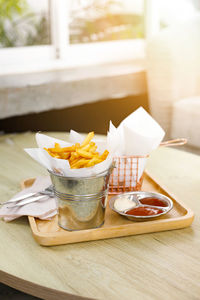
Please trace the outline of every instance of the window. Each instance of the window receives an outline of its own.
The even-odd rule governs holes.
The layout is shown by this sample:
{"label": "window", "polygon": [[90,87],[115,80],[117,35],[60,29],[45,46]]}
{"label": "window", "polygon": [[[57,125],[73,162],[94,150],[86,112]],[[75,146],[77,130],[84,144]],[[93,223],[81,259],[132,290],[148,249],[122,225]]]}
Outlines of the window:
{"label": "window", "polygon": [[0,0],[0,59],[1,71],[4,72],[10,65],[13,69],[15,65],[21,68],[21,66],[37,62],[46,62],[54,58],[54,51],[51,42],[50,13],[50,6],[48,0],[42,0],[38,1],[30,0]]}
{"label": "window", "polygon": [[54,66],[67,67],[86,65],[91,65],[96,63],[119,62],[126,60],[144,58],[144,0],[46,0],[0,0],[1,9],[0,18],[0,62],[1,66],[20,66],[21,69],[29,64],[36,67],[40,65],[54,64]]}
{"label": "window", "polygon": [[199,0],[177,0],[172,2],[167,0],[51,0],[0,0],[0,60],[1,70],[6,69],[10,65],[11,67],[24,68],[29,65],[32,65],[32,71],[44,66],[64,67],[62,68],[102,63],[127,61],[144,58],[144,50],[145,38],[172,24],[185,20],[200,11],[200,4]]}
{"label": "window", "polygon": [[69,23],[69,40],[70,44],[91,43],[93,42],[104,41],[123,40],[130,39],[144,38],[144,2],[140,0],[139,1],[105,0],[90,0],[86,1],[76,0],[70,0]]}
{"label": "window", "polygon": [[39,2],[32,0],[1,0],[0,3],[1,7],[0,14],[0,48],[16,47],[20,47],[38,45],[46,45],[50,44],[50,32],[49,9],[48,0],[41,0]]}

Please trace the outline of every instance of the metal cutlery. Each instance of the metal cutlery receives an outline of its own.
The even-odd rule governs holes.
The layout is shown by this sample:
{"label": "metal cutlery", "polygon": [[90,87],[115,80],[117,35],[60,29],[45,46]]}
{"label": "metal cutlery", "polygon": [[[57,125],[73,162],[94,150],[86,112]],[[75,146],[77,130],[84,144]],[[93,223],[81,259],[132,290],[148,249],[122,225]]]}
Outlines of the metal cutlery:
{"label": "metal cutlery", "polygon": [[23,195],[7,201],[5,202],[0,203],[0,205],[3,205],[12,204],[13,202],[13,206],[8,206],[10,207],[21,206],[25,204],[31,203],[32,202],[37,201],[47,196],[52,197],[54,196],[53,186],[51,185],[42,191],[38,192],[34,192]]}
{"label": "metal cutlery", "polygon": [[24,205],[26,204],[30,204],[30,203],[38,201],[44,199],[48,196],[50,197],[54,197],[54,193],[50,194],[45,194],[38,196],[33,196],[22,200],[17,203],[12,203],[14,204],[9,205],[9,208],[19,207]]}

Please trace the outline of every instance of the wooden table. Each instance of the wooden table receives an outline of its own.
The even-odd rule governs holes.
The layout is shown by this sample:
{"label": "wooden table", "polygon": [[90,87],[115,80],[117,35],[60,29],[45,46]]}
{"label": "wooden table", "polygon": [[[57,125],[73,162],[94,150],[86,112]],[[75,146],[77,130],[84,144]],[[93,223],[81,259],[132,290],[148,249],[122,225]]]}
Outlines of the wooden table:
{"label": "wooden table", "polygon": [[[147,168],[149,172],[159,178],[159,182],[164,184],[194,211],[196,216],[193,225],[189,228],[164,232],[74,244],[62,246],[48,247],[39,246],[33,239],[26,216],[10,223],[0,222],[0,281],[12,287],[44,299],[75,299],[82,297],[100,299],[144,299],[179,299],[177,300],[200,299],[200,226],[199,222],[200,210],[200,157],[181,151],[168,148],[161,148],[152,154],[149,159]],[[7,200],[19,190],[19,184],[21,180],[41,174],[46,175],[46,171],[23,151],[23,148],[36,146],[33,133],[29,133],[23,134],[0,136],[0,166],[1,170],[0,179],[1,200]],[[50,133],[59,138],[66,138],[66,133]]]}

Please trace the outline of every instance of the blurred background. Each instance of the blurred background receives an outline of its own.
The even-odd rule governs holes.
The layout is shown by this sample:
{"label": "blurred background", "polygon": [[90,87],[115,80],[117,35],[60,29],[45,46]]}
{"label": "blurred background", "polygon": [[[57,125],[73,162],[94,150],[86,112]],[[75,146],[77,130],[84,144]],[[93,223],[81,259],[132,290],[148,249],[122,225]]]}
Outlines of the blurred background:
{"label": "blurred background", "polygon": [[[88,132],[93,130],[97,133],[103,134],[107,132],[110,119],[116,127],[128,115],[140,106],[144,107],[163,128],[166,132],[166,139],[184,137],[188,139],[189,150],[200,154],[200,0],[61,0],[0,0],[0,134],[33,131],[68,131],[72,129],[82,132]],[[35,298],[13,290],[1,284],[0,293],[4,300],[9,299],[33,299]]]}
{"label": "blurred background", "polygon": [[[200,0],[194,0],[51,0],[0,0],[0,129],[2,133],[13,132],[48,130],[54,131],[59,130],[68,131],[72,128],[76,130],[86,132],[93,130],[97,133],[106,133],[110,119],[117,126],[121,121],[125,117],[138,107],[143,106],[160,124],[166,131],[166,137],[190,136],[192,130],[190,122],[192,114],[196,114],[199,108],[200,86],[199,50],[200,38],[199,20]],[[194,136],[191,141],[195,146],[200,137]],[[180,120],[183,116],[186,124],[180,128]],[[196,116],[196,127],[199,121]]]}

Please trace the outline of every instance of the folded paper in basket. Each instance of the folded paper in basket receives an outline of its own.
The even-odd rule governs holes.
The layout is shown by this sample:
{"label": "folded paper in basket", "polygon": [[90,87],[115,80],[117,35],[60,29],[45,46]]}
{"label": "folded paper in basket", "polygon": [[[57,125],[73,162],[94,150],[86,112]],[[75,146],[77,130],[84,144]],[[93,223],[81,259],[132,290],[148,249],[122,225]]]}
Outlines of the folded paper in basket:
{"label": "folded paper in basket", "polygon": [[[125,186],[129,186],[134,187],[138,182],[143,174],[146,162],[146,157],[154,150],[158,147],[162,140],[165,134],[164,130],[160,126],[141,106],[134,112],[121,122],[121,123],[117,129],[110,121],[110,126],[109,131],[107,135],[107,144],[112,154],[119,157],[126,156],[142,156],[144,157],[132,159],[127,158],[126,169],[126,174],[123,173],[124,168],[123,165],[123,160],[121,160],[120,169],[120,173],[117,168],[113,171],[114,185],[117,185],[117,181],[126,181]],[[137,164],[137,176],[133,173],[136,169],[136,162]],[[130,162],[129,169],[127,166]]]}

